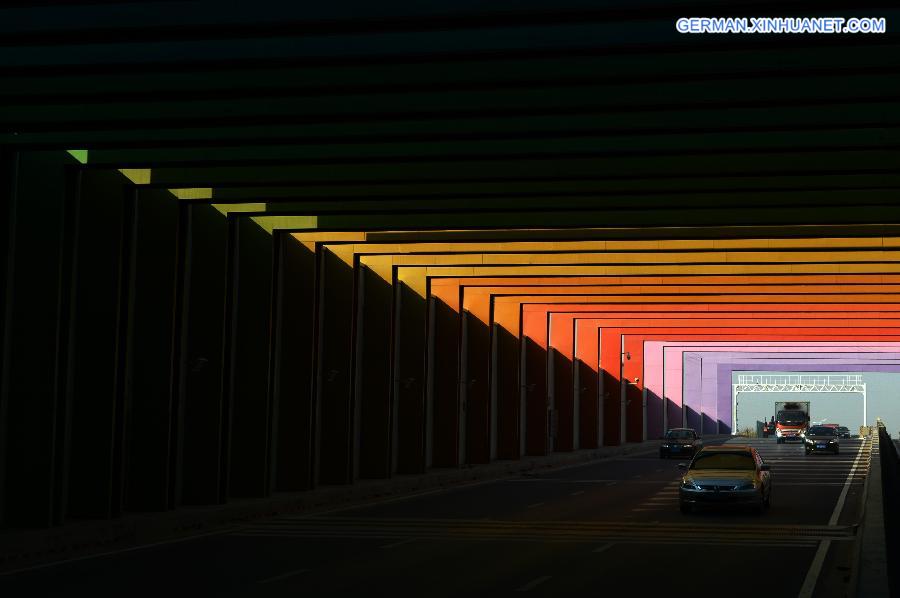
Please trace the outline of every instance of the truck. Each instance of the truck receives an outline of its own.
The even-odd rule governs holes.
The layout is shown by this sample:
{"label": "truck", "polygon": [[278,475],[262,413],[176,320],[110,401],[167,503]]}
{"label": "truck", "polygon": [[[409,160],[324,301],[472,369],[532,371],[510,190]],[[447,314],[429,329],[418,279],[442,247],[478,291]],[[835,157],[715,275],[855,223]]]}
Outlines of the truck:
{"label": "truck", "polygon": [[778,445],[790,440],[802,440],[801,436],[806,430],[809,424],[810,418],[810,401],[787,401],[785,402],[775,402],[775,433]]}

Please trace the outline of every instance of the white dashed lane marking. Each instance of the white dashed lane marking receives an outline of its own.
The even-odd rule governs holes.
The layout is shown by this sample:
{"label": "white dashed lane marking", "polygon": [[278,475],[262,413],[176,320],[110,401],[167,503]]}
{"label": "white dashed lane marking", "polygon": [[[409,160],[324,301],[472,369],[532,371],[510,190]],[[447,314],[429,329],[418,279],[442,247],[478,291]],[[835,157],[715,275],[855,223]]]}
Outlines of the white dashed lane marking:
{"label": "white dashed lane marking", "polygon": [[264,579],[258,582],[260,584],[265,584],[279,581],[305,573],[309,571],[306,569],[300,569],[294,571],[288,572]]}
{"label": "white dashed lane marking", "polygon": [[515,591],[520,592],[524,592],[529,591],[535,587],[547,581],[552,578],[549,576],[544,576],[535,579],[528,583],[520,587]]}

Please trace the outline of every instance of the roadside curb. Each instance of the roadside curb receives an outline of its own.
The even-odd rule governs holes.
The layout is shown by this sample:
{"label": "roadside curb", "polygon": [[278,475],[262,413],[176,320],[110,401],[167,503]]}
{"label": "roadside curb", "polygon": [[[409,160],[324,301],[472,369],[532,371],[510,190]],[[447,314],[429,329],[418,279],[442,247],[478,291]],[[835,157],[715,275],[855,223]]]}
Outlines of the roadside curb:
{"label": "roadside curb", "polygon": [[[859,575],[859,566],[861,553],[862,539],[862,532],[866,507],[865,503],[867,498],[870,478],[871,466],[871,454],[867,466],[868,473],[865,477],[863,485],[855,537],[853,543],[850,567],[850,579],[848,585],[848,597],[854,598],[858,595]],[[867,439],[871,440],[871,437],[862,437],[864,441]]]}
{"label": "roadside curb", "polygon": [[854,578],[851,583],[851,590],[854,596],[874,597],[879,596],[889,596],[887,569],[886,539],[884,529],[884,512],[882,486],[882,477],[880,457],[880,440],[877,431],[872,436],[872,446],[869,466],[863,490],[861,522],[859,526],[852,570]]}
{"label": "roadside curb", "polygon": [[[232,500],[223,505],[184,507],[165,512],[126,515],[119,519],[71,523],[60,527],[36,530],[10,530],[0,533],[0,574],[7,574],[24,568],[47,565],[62,560],[81,558],[158,543],[181,541],[201,536],[227,532],[232,526],[271,516],[307,513],[311,516],[321,512],[362,507],[386,500],[401,500],[432,492],[487,483],[522,474],[556,471],[585,465],[611,458],[657,452],[657,440],[569,452],[444,470],[435,470],[422,474],[399,475],[385,480],[360,480],[351,485],[325,486],[308,491],[279,494],[267,498]],[[720,438],[709,435],[710,440]]]}

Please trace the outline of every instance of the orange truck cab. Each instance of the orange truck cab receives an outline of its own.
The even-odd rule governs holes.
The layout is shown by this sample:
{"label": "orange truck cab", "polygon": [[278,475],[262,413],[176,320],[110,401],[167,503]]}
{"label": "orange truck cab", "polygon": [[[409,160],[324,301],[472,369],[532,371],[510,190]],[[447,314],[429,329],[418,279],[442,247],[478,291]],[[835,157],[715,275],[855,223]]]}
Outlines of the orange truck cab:
{"label": "orange truck cab", "polygon": [[779,444],[793,440],[802,441],[801,434],[805,432],[809,424],[810,419],[809,414],[809,409],[810,403],[808,402],[776,402],[776,416],[775,435]]}

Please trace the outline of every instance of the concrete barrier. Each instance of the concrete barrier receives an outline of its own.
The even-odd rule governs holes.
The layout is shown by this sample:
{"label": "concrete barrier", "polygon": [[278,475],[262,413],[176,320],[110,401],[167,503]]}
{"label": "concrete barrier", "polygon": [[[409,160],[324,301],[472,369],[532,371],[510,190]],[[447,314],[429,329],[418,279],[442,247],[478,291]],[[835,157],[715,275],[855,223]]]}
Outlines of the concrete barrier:
{"label": "concrete barrier", "polygon": [[856,579],[855,590],[857,597],[887,597],[891,595],[891,569],[896,569],[889,556],[886,520],[896,516],[889,510],[894,510],[900,505],[885,501],[890,497],[890,486],[895,484],[896,474],[890,473],[892,468],[896,473],[897,463],[897,453],[883,425],[869,427],[873,433],[873,444],[871,461],[863,492],[863,508],[862,519],[857,538],[857,552],[854,573]]}

